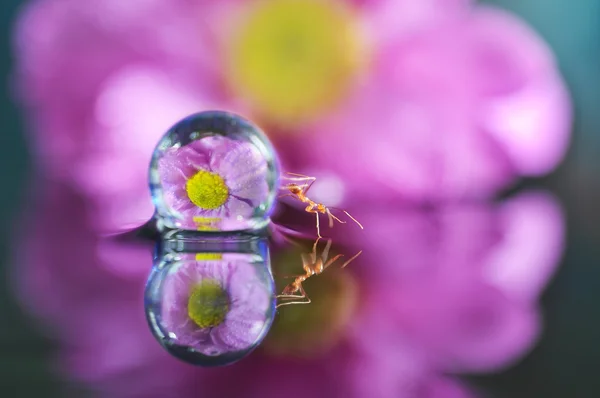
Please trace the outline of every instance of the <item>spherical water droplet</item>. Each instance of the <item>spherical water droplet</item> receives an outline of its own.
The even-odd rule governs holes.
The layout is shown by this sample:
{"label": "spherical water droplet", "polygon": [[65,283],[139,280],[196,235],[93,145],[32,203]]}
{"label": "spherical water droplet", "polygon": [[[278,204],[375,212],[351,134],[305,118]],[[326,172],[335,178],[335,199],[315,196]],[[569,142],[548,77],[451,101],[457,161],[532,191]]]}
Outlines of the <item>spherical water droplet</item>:
{"label": "spherical water droplet", "polygon": [[267,246],[263,240],[254,239],[246,242],[222,245],[218,242],[195,242],[191,249],[183,243],[184,251],[169,251],[173,248],[181,250],[181,242],[171,242],[171,246],[162,249],[146,286],[145,301],[146,314],[153,334],[168,352],[182,360],[200,366],[221,366],[240,360],[260,344],[271,327],[275,312],[275,294],[273,278],[271,274]]}
{"label": "spherical water droplet", "polygon": [[159,227],[210,232],[237,231],[251,231],[264,228],[268,224],[277,189],[279,169],[275,152],[265,135],[258,127],[237,115],[219,111],[210,111],[192,115],[175,124],[161,139],[154,152],[150,168],[150,185]]}

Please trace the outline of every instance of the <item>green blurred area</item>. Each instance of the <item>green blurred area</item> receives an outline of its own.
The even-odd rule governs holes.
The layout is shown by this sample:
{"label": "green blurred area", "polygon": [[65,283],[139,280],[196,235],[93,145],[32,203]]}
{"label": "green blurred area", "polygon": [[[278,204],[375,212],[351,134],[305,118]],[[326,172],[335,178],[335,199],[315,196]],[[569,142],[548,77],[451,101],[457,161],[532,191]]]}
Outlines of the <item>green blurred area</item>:
{"label": "green blurred area", "polygon": [[[548,187],[559,196],[566,208],[569,240],[563,267],[545,296],[542,304],[546,322],[546,330],[540,345],[521,364],[501,374],[471,379],[492,397],[600,397],[600,379],[596,374],[600,360],[600,319],[597,315],[597,305],[600,301],[600,247],[600,212],[597,205],[600,201],[600,77],[600,0],[490,0],[485,1],[511,10],[529,22],[553,47],[574,99],[575,107],[574,139],[568,158],[556,173],[542,181],[542,185]],[[10,35],[21,0],[2,0],[0,11],[1,38],[0,43],[0,73],[3,85],[0,89],[0,120],[2,131],[0,142],[4,149],[0,161],[2,194],[0,198],[0,219],[4,224],[0,237],[0,260],[2,265],[0,299],[0,397],[64,396],[65,387],[52,371],[52,344],[35,331],[33,321],[24,315],[11,296],[10,275],[6,273],[12,247],[10,232],[20,213],[32,169],[24,135],[24,119],[12,100],[10,90],[11,52]]]}

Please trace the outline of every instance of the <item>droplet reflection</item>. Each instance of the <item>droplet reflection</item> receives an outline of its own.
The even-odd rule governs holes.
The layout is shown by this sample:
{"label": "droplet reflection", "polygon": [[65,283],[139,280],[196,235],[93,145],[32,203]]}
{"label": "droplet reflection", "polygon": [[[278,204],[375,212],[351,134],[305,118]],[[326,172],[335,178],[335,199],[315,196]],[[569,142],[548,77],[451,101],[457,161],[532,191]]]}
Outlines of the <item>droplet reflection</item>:
{"label": "droplet reflection", "polygon": [[274,284],[270,269],[268,249],[265,241],[261,239],[239,240],[229,240],[221,238],[190,241],[172,240],[159,243],[156,262],[147,284],[145,296],[145,307],[148,321],[154,335],[171,354],[187,362],[201,366],[220,366],[235,362],[248,354],[261,343],[271,326],[275,312],[274,307],[275,301]]}

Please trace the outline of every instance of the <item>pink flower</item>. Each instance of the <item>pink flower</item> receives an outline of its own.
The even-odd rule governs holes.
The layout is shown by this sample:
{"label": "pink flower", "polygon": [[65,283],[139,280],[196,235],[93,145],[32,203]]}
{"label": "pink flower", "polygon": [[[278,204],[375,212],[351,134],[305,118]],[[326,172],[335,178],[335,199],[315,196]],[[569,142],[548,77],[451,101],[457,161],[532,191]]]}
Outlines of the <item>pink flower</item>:
{"label": "pink flower", "polygon": [[551,170],[560,160],[567,146],[570,115],[567,95],[549,50],[535,34],[513,17],[498,10],[468,4],[468,0],[295,1],[208,1],[167,0],[138,1],[96,0],[84,3],[73,0],[35,0],[25,11],[16,33],[18,92],[31,117],[32,144],[42,173],[74,186],[89,199],[88,222],[96,228],[111,229],[122,224],[139,224],[153,215],[145,175],[154,144],[172,123],[191,113],[208,108],[232,110],[265,126],[289,169],[339,181],[339,203],[384,196],[420,201],[489,195],[522,175],[541,175]]}
{"label": "pink flower", "polygon": [[[562,214],[553,199],[542,193],[525,194],[498,205],[452,205],[428,210],[377,208],[365,212],[363,220],[371,235],[349,228],[339,232],[340,252],[349,255],[362,248],[363,254],[342,272],[333,268],[305,283],[313,301],[310,305],[282,307],[263,345],[236,365],[210,370],[190,368],[169,357],[152,338],[143,318],[142,290],[151,262],[150,249],[120,237],[101,238],[90,232],[80,218],[84,210],[79,196],[55,186],[46,184],[43,197],[28,214],[36,221],[26,233],[13,270],[19,299],[43,322],[44,330],[51,330],[60,347],[61,368],[69,379],[85,383],[111,397],[196,396],[199,391],[208,396],[303,396],[326,397],[336,393],[350,397],[470,397],[473,393],[446,374],[493,371],[511,365],[533,348],[542,324],[537,307],[538,296],[556,268],[564,240]],[[276,279],[297,261],[297,252],[283,251],[272,254]]]}

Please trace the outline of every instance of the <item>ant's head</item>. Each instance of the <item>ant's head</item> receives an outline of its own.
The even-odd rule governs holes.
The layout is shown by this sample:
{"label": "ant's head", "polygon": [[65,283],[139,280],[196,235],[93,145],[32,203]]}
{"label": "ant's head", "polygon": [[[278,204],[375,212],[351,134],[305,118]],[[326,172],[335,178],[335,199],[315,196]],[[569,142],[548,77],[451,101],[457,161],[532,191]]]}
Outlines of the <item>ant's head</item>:
{"label": "ant's head", "polygon": [[293,194],[298,194],[302,192],[302,189],[296,184],[291,183],[293,184],[288,184],[287,189]]}
{"label": "ant's head", "polygon": [[325,205],[319,203],[318,205],[317,203],[317,208],[316,208],[318,212],[323,213],[323,214],[327,212],[327,209]]}
{"label": "ant's head", "polygon": [[299,291],[300,290],[299,285],[300,284],[295,281],[285,287],[282,292],[283,295],[290,295],[295,293]]}

